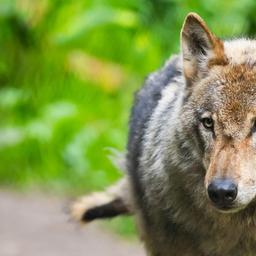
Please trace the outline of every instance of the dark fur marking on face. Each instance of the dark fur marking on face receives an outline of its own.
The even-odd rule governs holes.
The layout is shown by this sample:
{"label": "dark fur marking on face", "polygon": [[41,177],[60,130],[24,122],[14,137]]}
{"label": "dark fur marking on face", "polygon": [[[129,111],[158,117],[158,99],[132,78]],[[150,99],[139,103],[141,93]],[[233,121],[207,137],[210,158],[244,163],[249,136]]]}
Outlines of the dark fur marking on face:
{"label": "dark fur marking on face", "polygon": [[[177,143],[176,148],[177,146],[177,151],[178,155],[182,162],[183,161],[187,161],[188,158],[191,158],[191,150],[187,147],[183,144],[185,143]],[[181,141],[179,137],[179,133],[177,131],[174,135],[175,138],[177,142],[180,142]]]}
{"label": "dark fur marking on face", "polygon": [[194,139],[197,146],[200,151],[201,155],[203,153],[206,147],[206,145],[202,135],[200,132],[198,125],[196,125],[193,127],[194,133],[195,131],[196,136],[192,136],[195,137],[192,139]]}

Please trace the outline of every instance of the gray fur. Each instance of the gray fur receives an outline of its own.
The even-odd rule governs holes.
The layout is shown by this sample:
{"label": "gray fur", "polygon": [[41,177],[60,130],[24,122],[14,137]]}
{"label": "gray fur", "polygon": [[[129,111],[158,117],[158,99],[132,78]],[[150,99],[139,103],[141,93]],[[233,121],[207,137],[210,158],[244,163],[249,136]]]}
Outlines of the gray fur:
{"label": "gray fur", "polygon": [[[185,83],[182,75],[179,57],[175,57],[166,64],[165,68],[151,75],[145,86],[138,94],[134,108],[135,112],[135,120],[132,116],[130,139],[129,143],[127,161],[129,164],[129,173],[135,190],[138,207],[142,210],[141,215],[143,220],[140,220],[145,229],[143,233],[148,249],[152,255],[195,255],[193,254],[181,254],[180,248],[177,252],[177,246],[184,247],[185,251],[191,251],[196,245],[196,240],[195,231],[188,234],[191,228],[196,229],[196,227],[184,227],[189,225],[192,212],[196,212],[189,194],[191,193],[186,191],[186,185],[181,183],[181,177],[183,172],[192,170],[198,167],[197,161],[193,161],[193,155],[189,143],[191,138],[189,133],[189,141],[179,125],[179,116],[182,109],[182,104],[186,98]],[[152,96],[152,91],[158,95],[153,103],[149,101],[155,98],[148,98],[148,92]],[[194,176],[195,183],[200,182],[201,178]],[[202,216],[195,216],[197,223]],[[170,67],[175,70],[171,72],[166,72]],[[159,85],[164,77],[165,84]],[[141,118],[141,122],[138,122],[136,118]],[[148,111],[145,116],[145,109]],[[190,238],[186,241],[185,237]],[[147,107],[150,103],[150,109]]]}
{"label": "gray fur", "polygon": [[178,60],[178,57],[174,57],[174,58],[167,62],[165,66],[160,70],[150,75],[146,80],[145,84],[140,91],[136,94],[135,101],[132,111],[130,122],[130,128],[127,152],[127,169],[132,180],[134,189],[135,189],[137,195],[136,200],[141,201],[143,200],[143,191],[141,190],[140,177],[140,173],[136,171],[138,168],[139,160],[142,150],[142,146],[141,142],[142,140],[152,114],[162,96],[162,90],[178,76],[181,76],[181,71],[176,68]]}
{"label": "gray fur", "polygon": [[[202,159],[202,153],[204,146],[199,133],[195,124],[195,115],[193,107],[193,96],[187,101],[188,95],[185,79],[182,75],[182,61],[178,56],[168,61],[164,68],[150,76],[145,85],[137,95],[131,119],[131,129],[127,156],[128,170],[135,200],[135,214],[138,218],[141,225],[142,234],[149,255],[158,256],[196,256],[200,255],[207,256],[247,256],[256,254],[255,215],[255,206],[249,207],[242,212],[231,214],[224,214],[216,211],[210,206],[206,196],[204,183],[205,169]],[[214,91],[208,90],[209,96],[211,95]],[[171,72],[168,68],[176,69]],[[161,81],[165,82],[160,86]],[[154,99],[153,95],[158,95]]]}

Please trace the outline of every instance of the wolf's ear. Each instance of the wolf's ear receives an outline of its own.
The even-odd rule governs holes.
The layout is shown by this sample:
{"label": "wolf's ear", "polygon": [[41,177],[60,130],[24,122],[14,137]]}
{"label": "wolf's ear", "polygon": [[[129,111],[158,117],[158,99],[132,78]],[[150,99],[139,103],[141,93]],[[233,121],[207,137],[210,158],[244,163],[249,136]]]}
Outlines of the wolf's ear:
{"label": "wolf's ear", "polygon": [[227,61],[224,52],[223,42],[219,39],[210,31],[205,23],[200,16],[195,13],[189,13],[185,19],[181,33],[181,43],[183,58],[183,68],[184,74],[187,80],[188,84],[191,84],[199,78],[202,78],[211,66],[218,65],[226,65]]}

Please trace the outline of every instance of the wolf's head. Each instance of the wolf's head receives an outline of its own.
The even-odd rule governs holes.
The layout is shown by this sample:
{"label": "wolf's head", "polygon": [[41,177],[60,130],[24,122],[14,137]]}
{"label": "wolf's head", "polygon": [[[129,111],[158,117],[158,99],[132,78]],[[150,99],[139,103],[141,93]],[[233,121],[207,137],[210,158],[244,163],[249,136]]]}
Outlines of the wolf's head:
{"label": "wolf's head", "polygon": [[206,171],[204,184],[206,189],[206,193],[211,203],[219,210],[227,212],[242,210],[256,198],[256,41],[243,39],[227,41],[222,41],[209,30],[204,22],[197,14],[191,13],[186,17],[181,34],[181,41],[183,57],[183,71],[186,81],[188,96],[182,116],[185,126],[193,130],[191,136],[201,157],[203,165]]}

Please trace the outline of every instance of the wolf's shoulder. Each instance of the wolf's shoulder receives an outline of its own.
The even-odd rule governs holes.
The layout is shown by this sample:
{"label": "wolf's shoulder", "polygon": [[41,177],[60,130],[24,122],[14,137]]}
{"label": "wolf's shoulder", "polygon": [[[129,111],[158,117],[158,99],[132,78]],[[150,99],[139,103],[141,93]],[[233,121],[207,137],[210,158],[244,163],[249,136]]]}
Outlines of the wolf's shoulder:
{"label": "wolf's shoulder", "polygon": [[[139,157],[142,138],[146,129],[151,116],[158,103],[162,96],[162,91],[178,77],[181,76],[180,59],[181,59],[179,55],[175,55],[166,62],[164,66],[155,72],[150,74],[146,79],[144,84],[142,88],[136,93],[134,103],[131,114],[130,119],[130,125],[128,143],[128,150],[129,160],[133,161]],[[136,166],[131,167],[136,169]]]}
{"label": "wolf's shoulder", "polygon": [[140,90],[136,93],[131,115],[130,120],[130,135],[136,135],[140,134],[143,129],[146,125],[150,117],[162,96],[162,92],[166,87],[169,84],[173,81],[178,77],[181,76],[180,61],[180,56],[176,55],[169,59],[162,68],[151,74],[147,77],[143,86]]}
{"label": "wolf's shoulder", "polygon": [[130,127],[132,130],[134,125],[137,131],[138,123],[144,123],[149,117],[153,111],[161,97],[163,89],[169,84],[177,77],[181,75],[180,70],[178,65],[179,61],[179,56],[175,56],[168,60],[162,68],[151,74],[147,77],[143,86],[136,94],[131,117]]}

